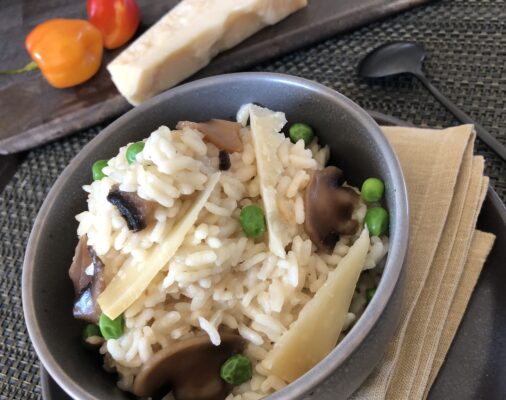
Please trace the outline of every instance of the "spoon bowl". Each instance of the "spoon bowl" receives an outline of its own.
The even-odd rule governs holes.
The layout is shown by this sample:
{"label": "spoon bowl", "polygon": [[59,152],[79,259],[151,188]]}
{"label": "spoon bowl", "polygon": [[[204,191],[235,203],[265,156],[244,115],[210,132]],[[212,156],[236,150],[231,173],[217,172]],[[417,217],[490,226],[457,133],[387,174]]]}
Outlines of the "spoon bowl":
{"label": "spoon bowl", "polygon": [[439,102],[444,106],[461,122],[465,124],[473,124],[479,138],[485,142],[503,161],[506,161],[506,147],[500,142],[482,126],[475,121],[449,99],[440,92],[426,77],[422,71],[423,62],[426,57],[426,53],[422,46],[413,42],[392,42],[381,46],[373,50],[365,56],[358,66],[357,70],[359,75],[366,78],[382,78],[405,73],[409,73],[416,76],[420,81]]}
{"label": "spoon bowl", "polygon": [[361,76],[368,78],[379,78],[391,76],[404,73],[410,73],[417,75],[422,73],[422,64],[426,56],[425,50],[418,43],[404,42],[396,42],[386,44],[375,49],[366,56],[358,66],[358,71]]}

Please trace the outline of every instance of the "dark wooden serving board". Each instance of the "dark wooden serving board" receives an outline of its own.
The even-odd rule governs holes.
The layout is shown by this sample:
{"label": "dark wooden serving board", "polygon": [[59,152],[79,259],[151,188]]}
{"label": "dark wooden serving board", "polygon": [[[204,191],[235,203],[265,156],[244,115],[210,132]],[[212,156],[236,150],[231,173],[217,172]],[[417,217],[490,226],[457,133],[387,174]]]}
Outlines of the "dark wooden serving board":
{"label": "dark wooden serving board", "polygon": [[[120,96],[113,84],[104,66],[121,51],[106,51],[101,70],[91,80],[73,88],[56,90],[46,83],[38,70],[14,76],[0,75],[0,154],[8,154],[25,150],[119,115],[130,108],[129,104]],[[280,55],[378,19],[432,0],[309,0],[309,6],[274,26],[264,29],[235,48],[220,55],[209,65],[190,79],[195,79],[211,75],[242,70],[254,64]],[[17,68],[26,64],[30,60],[24,49],[24,38],[35,25],[50,18],[86,18],[86,0],[0,0],[0,69]],[[138,0],[142,14],[142,21],[139,33],[145,30],[176,4],[179,0]]]}

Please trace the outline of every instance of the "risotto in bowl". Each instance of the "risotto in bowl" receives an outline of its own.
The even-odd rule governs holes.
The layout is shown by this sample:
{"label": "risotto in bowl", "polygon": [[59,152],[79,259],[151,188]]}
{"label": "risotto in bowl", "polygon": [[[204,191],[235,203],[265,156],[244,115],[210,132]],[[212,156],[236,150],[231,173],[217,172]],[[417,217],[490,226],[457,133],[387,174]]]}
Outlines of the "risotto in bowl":
{"label": "risotto in bowl", "polygon": [[[371,370],[395,327],[407,235],[407,204],[404,184],[397,160],[377,127],[357,106],[338,94],[308,81],[271,74],[235,74],[202,80],[170,91],[134,110],[109,126],[76,157],[56,184],[42,208],[30,240],[24,271],[24,303],[29,331],[39,356],[57,382],[75,398],[160,398],[182,400],[254,400],[264,398],[296,398],[318,389],[314,398],[348,396]],[[49,264],[43,254],[55,254]],[[58,238],[66,244],[58,249]]]}

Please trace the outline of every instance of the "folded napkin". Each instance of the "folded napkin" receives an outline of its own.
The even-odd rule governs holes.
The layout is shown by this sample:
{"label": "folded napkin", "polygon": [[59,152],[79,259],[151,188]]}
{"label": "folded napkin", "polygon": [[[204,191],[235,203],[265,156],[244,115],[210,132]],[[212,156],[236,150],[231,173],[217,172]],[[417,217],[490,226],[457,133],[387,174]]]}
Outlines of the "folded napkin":
{"label": "folded napkin", "polygon": [[435,130],[385,126],[383,130],[398,155],[407,183],[410,211],[410,233],[409,248],[406,263],[406,285],[399,326],[381,362],[358,391],[353,395],[352,399],[408,399],[413,400],[426,398],[441,366],[458,327],[485,260],[491,249],[495,236],[475,229],[477,218],[487,191],[488,178],[484,176],[484,159],[479,156],[473,156],[474,132],[472,124],[441,130]]}

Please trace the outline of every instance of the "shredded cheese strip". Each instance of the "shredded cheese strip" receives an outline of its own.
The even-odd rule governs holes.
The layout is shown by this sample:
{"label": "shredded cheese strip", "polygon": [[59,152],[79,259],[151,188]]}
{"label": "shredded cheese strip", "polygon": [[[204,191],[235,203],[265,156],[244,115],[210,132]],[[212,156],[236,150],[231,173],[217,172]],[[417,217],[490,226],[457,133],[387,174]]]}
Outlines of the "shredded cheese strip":
{"label": "shredded cheese strip", "polygon": [[347,254],[338,264],[335,270],[330,272],[324,285],[317,291],[315,295],[304,307],[301,311],[298,318],[274,346],[263,361],[263,365],[272,373],[289,382],[293,381],[308,371],[334,349],[342,329],[361,272],[369,249],[369,234],[366,227]]}
{"label": "shredded cheese strip", "polygon": [[148,286],[157,273],[169,262],[183,242],[187,233],[195,223],[201,210],[206,203],[219,180],[221,173],[216,173],[211,175],[205,187],[201,192],[191,207],[180,220],[161,244],[153,249],[144,262],[136,264],[125,264],[115,276],[98,299],[102,312],[112,319],[116,318],[126,310],[142,293]]}
{"label": "shredded cheese strip", "polygon": [[283,172],[283,166],[276,152],[284,139],[284,135],[279,133],[287,121],[283,112],[276,112],[252,104],[249,109],[250,115],[252,137],[256,155],[257,171],[260,181],[260,187],[261,195],[264,206],[269,238],[269,249],[277,256],[281,258],[286,258],[285,246],[293,239],[296,232],[296,226],[295,221],[288,221],[283,215],[278,205],[276,186]]}

